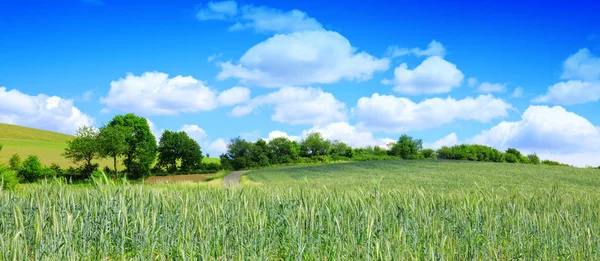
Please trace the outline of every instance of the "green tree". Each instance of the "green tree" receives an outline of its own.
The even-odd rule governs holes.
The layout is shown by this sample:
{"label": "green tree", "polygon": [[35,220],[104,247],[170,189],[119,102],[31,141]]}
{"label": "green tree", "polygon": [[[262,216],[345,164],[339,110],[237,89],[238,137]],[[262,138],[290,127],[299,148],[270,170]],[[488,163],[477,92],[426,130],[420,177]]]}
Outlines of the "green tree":
{"label": "green tree", "polygon": [[434,159],[436,155],[435,152],[435,150],[431,149],[424,149],[421,151],[421,155],[426,159]]}
{"label": "green tree", "polygon": [[168,172],[175,172],[177,169],[177,161],[181,162],[180,169],[186,171],[194,170],[200,168],[203,156],[201,149],[198,143],[187,135],[184,131],[176,132],[166,130],[161,136],[157,150],[159,154],[158,159],[158,166],[166,168]]}
{"label": "green tree", "polygon": [[20,155],[17,153],[16,153],[12,155],[9,161],[9,164],[10,168],[17,171],[21,168],[22,162]]}
{"label": "green tree", "polygon": [[389,151],[391,155],[400,157],[404,159],[415,159],[420,157],[420,152],[422,149],[422,140],[418,139],[414,139],[408,135],[404,134],[399,139],[396,143],[394,143]]}
{"label": "green tree", "polygon": [[331,142],[323,138],[319,132],[315,132],[308,135],[301,143],[301,151],[303,155],[309,157],[318,156],[322,156],[327,155],[328,151],[331,146]]}
{"label": "green tree", "polygon": [[251,161],[252,162],[251,167],[265,167],[270,165],[269,159],[272,158],[269,147],[265,140],[261,139],[260,139],[253,143],[252,145],[250,153]]}
{"label": "green tree", "polygon": [[89,175],[94,170],[96,166],[92,164],[92,159],[99,157],[98,134],[98,130],[92,127],[88,126],[83,126],[78,129],[76,133],[76,137],[68,142],[67,147],[62,155],[65,157],[72,160],[72,162],[77,164],[81,162],[84,163],[83,167],[85,175]]}
{"label": "green tree", "polygon": [[130,113],[128,114],[115,116],[107,125],[113,127],[120,126],[127,130],[125,142],[127,144],[127,148],[124,154],[125,158],[123,163],[126,167],[126,172],[130,174],[133,179],[139,178],[143,176],[149,175],[151,166],[155,160],[157,147],[156,140],[149,127],[148,122],[145,118],[137,116],[134,114]]}
{"label": "green tree", "polygon": [[251,152],[253,144],[239,137],[231,139],[227,146],[227,152],[220,156],[221,161],[221,165],[226,169],[231,169],[238,170],[247,168],[252,165],[251,158]]}
{"label": "green tree", "polygon": [[99,148],[99,152],[102,157],[109,157],[113,159],[113,165],[115,177],[118,178],[118,158],[126,154],[128,148],[126,140],[127,140],[127,136],[133,132],[126,126],[118,125],[114,125],[112,126],[108,125],[101,127],[99,133],[98,138]]}
{"label": "green tree", "polygon": [[271,164],[284,164],[291,163],[297,160],[299,156],[300,152],[300,147],[298,143],[290,140],[286,137],[279,137],[273,139],[268,143],[268,147],[270,154],[270,160]]}
{"label": "green tree", "polygon": [[353,150],[346,144],[345,143],[338,140],[336,140],[332,142],[328,153],[332,156],[334,160],[337,160],[343,157],[350,158],[351,158],[353,154]]}
{"label": "green tree", "polygon": [[21,179],[28,182],[32,182],[35,181],[40,178],[43,174],[43,167],[38,157],[34,155],[29,155],[23,162],[21,169],[19,171],[19,175]]}

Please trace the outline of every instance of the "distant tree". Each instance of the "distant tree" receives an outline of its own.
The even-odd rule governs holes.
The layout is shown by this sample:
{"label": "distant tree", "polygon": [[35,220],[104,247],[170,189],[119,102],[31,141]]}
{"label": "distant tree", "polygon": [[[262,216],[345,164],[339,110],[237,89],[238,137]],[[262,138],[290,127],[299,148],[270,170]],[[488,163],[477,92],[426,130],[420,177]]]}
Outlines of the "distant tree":
{"label": "distant tree", "polygon": [[424,149],[421,152],[421,156],[422,154],[423,158],[427,159],[431,159],[435,158],[436,154],[435,156],[435,150],[431,149]]}
{"label": "distant tree", "polygon": [[301,151],[303,155],[309,157],[318,156],[322,156],[327,155],[328,151],[331,146],[331,142],[323,138],[319,132],[315,132],[308,135],[301,143]]}
{"label": "distant tree", "polygon": [[270,158],[271,164],[284,164],[291,163],[297,160],[299,156],[300,152],[300,146],[297,142],[289,140],[287,137],[279,137],[271,140],[268,144],[268,148],[271,156]]}
{"label": "distant tree", "polygon": [[265,140],[261,139],[258,140],[252,144],[250,154],[250,160],[251,162],[250,167],[265,167],[270,165],[270,163],[269,159],[272,158],[270,150]]}
{"label": "distant tree", "polygon": [[420,157],[420,152],[422,149],[422,140],[418,139],[415,139],[405,134],[399,138],[397,142],[393,144],[390,150],[390,154],[394,156],[398,156],[404,159],[415,159]]}
{"label": "distant tree", "polygon": [[181,162],[180,170],[188,171],[200,168],[203,156],[199,145],[196,141],[192,139],[183,131],[178,132],[168,131],[169,130],[163,132],[158,145],[158,166],[163,167],[169,172],[175,172],[178,168],[177,163]]}
{"label": "distant tree", "polygon": [[23,162],[22,166],[19,171],[18,173],[21,179],[28,182],[32,182],[38,179],[43,176],[43,167],[38,157],[34,155],[29,155]]}
{"label": "distant tree", "polygon": [[206,158],[210,158],[210,154],[208,153],[206,153]]}
{"label": "distant tree", "polygon": [[17,171],[21,168],[22,162],[20,155],[17,153],[16,153],[12,155],[9,161],[9,165],[12,170],[16,170]]}
{"label": "distant tree", "polygon": [[221,165],[226,169],[232,169],[237,170],[244,169],[252,165],[251,158],[251,152],[253,144],[239,137],[231,139],[227,146],[227,152],[220,156],[221,161]]}
{"label": "distant tree", "polygon": [[78,163],[82,162],[84,163],[83,167],[85,175],[89,175],[95,169],[92,163],[93,159],[99,156],[98,130],[92,127],[88,126],[83,126],[78,129],[76,133],[76,137],[67,143],[67,147],[64,152],[63,156],[69,159],[74,163]]}
{"label": "distant tree", "polygon": [[509,163],[519,163],[519,159],[515,154],[509,153],[505,153],[505,161]]}
{"label": "distant tree", "polygon": [[137,116],[134,114],[130,113],[125,115],[116,115],[108,124],[109,127],[120,126],[127,130],[125,141],[127,145],[127,149],[125,153],[124,165],[126,166],[126,172],[130,174],[133,179],[148,175],[150,172],[150,168],[156,157],[156,150],[157,148],[156,139],[150,130],[148,122],[145,118]]}
{"label": "distant tree", "polygon": [[98,138],[99,148],[99,152],[102,157],[109,157],[113,159],[113,163],[114,173],[115,177],[118,178],[118,158],[126,154],[128,149],[127,138],[132,132],[127,126],[117,125],[108,125],[100,128]]}
{"label": "distant tree", "polygon": [[328,153],[332,156],[334,160],[336,160],[342,157],[349,158],[353,157],[353,150],[345,143],[341,141],[337,140],[336,140],[332,142]]}

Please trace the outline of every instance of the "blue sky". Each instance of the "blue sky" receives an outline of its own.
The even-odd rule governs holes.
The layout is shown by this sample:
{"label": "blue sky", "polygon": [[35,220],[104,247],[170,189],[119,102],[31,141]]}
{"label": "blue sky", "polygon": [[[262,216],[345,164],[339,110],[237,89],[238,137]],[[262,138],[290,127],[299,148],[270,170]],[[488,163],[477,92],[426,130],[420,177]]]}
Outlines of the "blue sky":
{"label": "blue sky", "polygon": [[430,147],[463,143],[480,143],[503,149],[513,147],[579,166],[600,165],[600,20],[597,16],[598,7],[591,2],[575,1],[558,3],[513,1],[394,1],[366,4],[362,1],[327,2],[317,1],[174,1],[116,1],[110,0],[34,1],[23,0],[0,2],[0,121],[72,134],[81,125],[101,126],[117,114],[133,112],[149,119],[157,136],[164,130],[185,130],[199,141],[204,151],[217,155],[229,138],[241,135],[251,140],[285,135],[296,139],[316,130],[331,139],[340,139],[354,146],[384,145],[404,132],[421,139]]}

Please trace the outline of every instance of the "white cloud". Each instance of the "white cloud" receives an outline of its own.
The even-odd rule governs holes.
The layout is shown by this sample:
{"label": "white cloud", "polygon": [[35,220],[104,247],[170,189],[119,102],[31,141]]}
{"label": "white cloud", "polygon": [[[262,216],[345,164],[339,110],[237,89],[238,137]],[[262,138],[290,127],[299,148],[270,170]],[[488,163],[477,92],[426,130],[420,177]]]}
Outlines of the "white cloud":
{"label": "white cloud", "polygon": [[92,126],[94,122],[93,118],[82,112],[74,105],[72,100],[68,100],[57,96],[48,96],[44,94],[40,94],[36,96],[32,96],[22,93],[15,89],[8,91],[6,87],[0,87],[0,122],[10,124],[19,125],[64,133],[73,134],[81,126]]}
{"label": "white cloud", "polygon": [[272,139],[283,137],[293,141],[297,141],[301,138],[298,136],[291,136],[289,135],[285,132],[277,130],[276,130],[269,132],[267,140],[274,140]]}
{"label": "white cloud", "polygon": [[396,97],[392,95],[380,95],[376,93],[369,97],[363,97],[358,100],[357,105],[353,110],[357,117],[359,122],[358,126],[371,130],[390,132],[403,132],[413,130],[421,130],[440,126],[451,122],[455,120],[470,120],[482,122],[488,122],[493,119],[507,116],[509,110],[513,108],[510,104],[501,99],[495,98],[491,95],[481,95],[475,98],[468,97],[461,100],[457,100],[450,97],[445,99],[437,98],[425,99],[418,104],[406,98]]}
{"label": "white cloud", "polygon": [[309,16],[304,12],[294,9],[290,11],[285,11],[264,6],[243,5],[239,9],[236,1],[224,1],[222,2],[211,2],[204,8],[198,11],[197,16],[198,20],[228,20],[235,23],[230,28],[231,31],[249,29],[253,29],[257,32],[266,33],[274,32],[275,33],[288,33],[297,31],[318,30],[322,30],[322,25],[315,19]]}
{"label": "white cloud", "polygon": [[405,62],[394,70],[394,79],[391,80],[387,79],[382,80],[382,84],[394,85],[394,91],[401,93],[412,95],[425,94],[437,94],[450,92],[452,88],[460,86],[464,76],[462,72],[453,64],[438,56],[431,56],[426,59],[412,71]]}
{"label": "white cloud", "polygon": [[187,125],[183,125],[180,131],[183,131],[188,134],[188,136],[197,141],[200,141],[207,137],[207,135],[206,131],[197,125],[189,125],[185,124]]}
{"label": "white cloud", "polygon": [[576,80],[572,80],[567,82],[559,82],[548,88],[548,92],[544,95],[538,96],[531,101],[535,103],[547,103],[567,105],[579,104],[584,103],[598,101],[600,98],[600,81],[596,82],[588,82]]}
{"label": "white cloud", "polygon": [[450,133],[450,134],[436,141],[432,144],[429,146],[424,146],[427,148],[438,149],[444,146],[453,146],[458,144],[459,143],[457,135],[454,133]]}
{"label": "white cloud", "polygon": [[281,87],[299,85],[305,85],[317,83],[334,83],[341,80],[358,81],[370,80],[375,72],[388,70],[389,66],[389,58],[378,59],[365,52],[357,52],[356,48],[352,46],[348,40],[338,33],[329,31],[303,31],[289,34],[278,34],[250,48],[240,59],[238,65],[228,62],[220,63],[221,71],[216,78],[221,79],[236,78],[245,84],[266,87]]}
{"label": "white cloud", "polygon": [[390,139],[379,139],[375,138],[371,132],[365,131],[359,131],[356,127],[351,125],[347,122],[334,122],[321,127],[322,126],[316,126],[308,130],[303,131],[302,137],[306,137],[309,133],[320,132],[325,139],[334,140],[339,140],[353,147],[381,146],[385,147],[389,143]]}
{"label": "white cloud", "polygon": [[234,87],[232,88],[224,91],[219,94],[218,99],[220,105],[225,106],[230,106],[238,104],[244,103],[250,100],[250,93],[251,93],[249,89],[244,87]]}
{"label": "white cloud", "polygon": [[155,138],[157,142],[158,143],[160,139],[162,134],[164,131],[164,129],[160,129],[160,131],[156,126],[150,119],[146,118],[147,124],[149,125],[150,131],[155,137]]}
{"label": "white cloud", "polygon": [[226,152],[227,150],[227,143],[224,139],[220,138],[215,140],[209,144],[206,152],[204,153],[208,153],[211,154],[211,157],[217,157],[221,154]]}
{"label": "white cloud", "polygon": [[478,82],[477,78],[471,77],[469,79],[468,77],[467,83],[468,81],[468,86],[471,87],[473,87],[477,85],[478,83]]}
{"label": "white cloud", "polygon": [[506,92],[506,83],[504,84],[496,83],[484,82],[480,84],[477,90],[478,92],[483,93],[503,92]]}
{"label": "white cloud", "polygon": [[330,93],[324,92],[319,88],[307,88],[290,87],[283,88],[275,92],[253,98],[251,101],[244,105],[239,105],[233,108],[231,115],[236,116],[241,116],[246,115],[258,109],[263,106],[272,106],[274,111],[271,117],[272,120],[279,122],[293,124],[308,124],[317,125],[337,121],[342,121],[346,119],[346,109],[345,104],[339,101]]}
{"label": "white cloud", "polygon": [[567,58],[563,64],[563,71],[561,78],[569,81],[559,82],[549,87],[547,93],[534,98],[531,102],[558,104],[565,105],[569,105],[593,102],[600,100],[600,58],[595,56],[587,49],[581,49],[576,53]]}
{"label": "white cloud", "polygon": [[433,39],[428,45],[427,49],[414,48],[410,49],[404,47],[392,46],[388,48],[388,55],[392,57],[405,56],[403,55],[413,54],[417,56],[438,56],[443,57],[446,53],[445,47],[439,42]]}
{"label": "white cloud", "polygon": [[600,79],[600,57],[595,56],[586,48],[581,49],[576,53],[567,58],[563,64],[563,72],[561,76],[562,79],[577,80],[590,81],[594,81]]}
{"label": "white cloud", "polygon": [[519,98],[523,96],[523,91],[525,90],[521,87],[517,87],[517,89],[516,87],[511,95],[511,97],[515,98]]}
{"label": "white cloud", "polygon": [[600,156],[600,128],[595,126],[586,119],[574,113],[566,111],[563,107],[557,106],[553,107],[541,106],[531,106],[523,113],[521,121],[511,122],[502,122],[488,130],[483,131],[472,139],[472,143],[483,144],[502,149],[513,147],[528,152],[536,152],[541,155],[558,155],[570,161],[563,161],[566,163],[582,166],[593,162],[584,162],[584,158],[578,159],[569,155],[588,154],[592,153]]}
{"label": "white cloud", "polygon": [[238,13],[238,9],[236,1],[222,1],[220,2],[209,2],[205,8],[199,10],[196,16],[198,20],[224,20],[230,18],[234,16]]}
{"label": "white cloud", "polygon": [[178,75],[170,79],[168,74],[157,72],[145,72],[140,76],[136,76],[132,74],[128,73],[126,77],[111,82],[111,87],[107,96],[100,99],[106,106],[105,110],[113,109],[145,115],[173,115],[182,112],[189,112],[208,111],[213,110],[219,106],[223,106],[232,105],[247,99],[249,95],[249,90],[245,88],[237,87],[224,91],[221,95],[217,96],[217,91],[209,88],[202,82],[190,76],[185,76]]}
{"label": "white cloud", "polygon": [[220,53],[217,53],[219,54],[213,54],[207,57],[207,61],[210,62],[212,62],[219,58],[224,54]]}

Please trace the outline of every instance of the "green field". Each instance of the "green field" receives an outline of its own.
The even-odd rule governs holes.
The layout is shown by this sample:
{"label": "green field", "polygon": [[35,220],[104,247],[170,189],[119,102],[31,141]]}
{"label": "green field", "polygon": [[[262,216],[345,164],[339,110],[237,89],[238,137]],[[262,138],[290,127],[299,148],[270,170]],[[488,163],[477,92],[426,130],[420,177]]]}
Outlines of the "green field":
{"label": "green field", "polygon": [[0,192],[0,259],[24,260],[39,259],[105,260],[122,259],[145,260],[368,260],[600,260],[600,223],[599,170],[510,164],[424,161],[381,161],[267,169],[250,172],[247,177],[255,184],[233,189],[209,188],[206,184],[136,185],[109,185],[78,186],[58,184],[37,184],[19,185],[14,192]]}
{"label": "green field", "polygon": [[[71,166],[75,166],[72,162],[61,155],[66,147],[68,141],[75,137],[59,133],[36,129],[19,126],[0,123],[0,144],[4,145],[0,153],[0,163],[7,163],[11,156],[16,153],[20,155],[23,161],[29,155],[35,155],[39,157],[42,164],[47,165],[55,163],[64,168]],[[112,168],[113,164],[111,159],[101,159],[96,161],[102,166],[107,166]],[[220,162],[219,158],[205,158],[203,162]]]}

